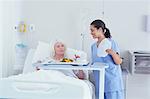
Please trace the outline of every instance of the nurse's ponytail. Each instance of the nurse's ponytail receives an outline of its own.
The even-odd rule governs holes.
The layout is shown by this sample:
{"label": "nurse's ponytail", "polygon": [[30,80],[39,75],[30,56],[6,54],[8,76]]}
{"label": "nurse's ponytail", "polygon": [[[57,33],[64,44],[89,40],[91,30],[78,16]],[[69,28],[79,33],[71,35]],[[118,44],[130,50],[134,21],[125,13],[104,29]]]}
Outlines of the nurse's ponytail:
{"label": "nurse's ponytail", "polygon": [[101,20],[97,19],[99,20],[95,20],[89,25],[93,25],[93,26],[98,29],[101,28],[103,30],[105,38],[106,37],[107,38],[111,38],[111,36],[110,32],[108,28],[106,28],[105,23]]}
{"label": "nurse's ponytail", "polygon": [[105,28],[104,32],[104,36],[107,38],[111,38],[111,36],[110,32],[108,28]]}

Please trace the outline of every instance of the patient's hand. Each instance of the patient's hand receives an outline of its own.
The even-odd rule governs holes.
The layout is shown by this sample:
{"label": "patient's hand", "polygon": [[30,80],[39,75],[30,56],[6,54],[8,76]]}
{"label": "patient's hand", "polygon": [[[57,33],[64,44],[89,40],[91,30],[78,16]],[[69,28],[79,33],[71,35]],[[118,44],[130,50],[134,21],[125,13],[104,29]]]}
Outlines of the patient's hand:
{"label": "patient's hand", "polygon": [[83,80],[85,75],[83,71],[84,70],[79,70],[77,74],[76,75],[78,78]]}
{"label": "patient's hand", "polygon": [[38,67],[36,67],[36,71],[39,71],[41,69]]}

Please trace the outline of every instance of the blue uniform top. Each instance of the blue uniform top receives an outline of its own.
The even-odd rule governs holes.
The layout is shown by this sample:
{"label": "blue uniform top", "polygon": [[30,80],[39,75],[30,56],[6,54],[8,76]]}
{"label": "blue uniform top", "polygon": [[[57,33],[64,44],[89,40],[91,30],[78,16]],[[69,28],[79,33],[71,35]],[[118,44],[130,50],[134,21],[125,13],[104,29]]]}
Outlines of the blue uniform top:
{"label": "blue uniform top", "polygon": [[[120,65],[116,65],[113,60],[112,56],[108,54],[106,57],[98,57],[97,54],[97,49],[98,51],[97,45],[98,44],[94,43],[91,48],[92,52],[92,63],[96,62],[100,62],[108,64],[108,66],[110,67],[106,68],[105,73],[105,84],[104,91],[107,92],[118,91],[123,90],[123,85],[122,74]],[[109,39],[111,43],[112,47],[111,45],[112,50],[119,54],[120,52],[118,46],[114,40],[110,39]],[[99,86],[99,84],[97,79],[99,79],[99,76],[97,71],[95,71],[94,74],[96,81],[96,87],[100,87]],[[98,91],[97,92],[98,88],[96,88],[96,89],[97,93]]]}

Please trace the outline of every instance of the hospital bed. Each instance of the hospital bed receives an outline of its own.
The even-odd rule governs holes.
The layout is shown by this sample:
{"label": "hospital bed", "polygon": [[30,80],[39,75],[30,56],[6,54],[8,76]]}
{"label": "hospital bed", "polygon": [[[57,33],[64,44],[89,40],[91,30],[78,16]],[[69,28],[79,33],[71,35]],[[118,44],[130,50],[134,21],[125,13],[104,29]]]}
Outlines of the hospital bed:
{"label": "hospital bed", "polygon": [[[53,81],[45,80],[40,80],[37,78],[33,80],[30,80],[27,75],[33,74],[30,72],[34,72],[35,68],[32,65],[31,61],[33,57],[34,52],[33,48],[32,50],[30,50],[27,56],[23,72],[23,74],[6,78],[1,79],[0,82],[0,98],[6,98],[25,99],[48,99],[92,99],[92,95],[90,91],[90,89],[87,83],[86,83],[82,80],[76,79],[69,77],[65,77],[60,74],[60,76],[53,78]],[[91,65],[85,66],[71,66],[67,65],[59,66],[61,65],[55,66],[47,66],[43,68],[48,69],[50,70],[53,69],[64,69],[69,70],[67,69],[82,70],[99,70],[100,72],[100,87],[99,99],[104,99],[104,77],[105,69],[107,66],[106,64],[96,63],[92,66]],[[22,76],[24,76],[29,79],[21,79]],[[44,74],[42,74],[43,76],[44,78]],[[58,76],[57,72],[56,73]]]}

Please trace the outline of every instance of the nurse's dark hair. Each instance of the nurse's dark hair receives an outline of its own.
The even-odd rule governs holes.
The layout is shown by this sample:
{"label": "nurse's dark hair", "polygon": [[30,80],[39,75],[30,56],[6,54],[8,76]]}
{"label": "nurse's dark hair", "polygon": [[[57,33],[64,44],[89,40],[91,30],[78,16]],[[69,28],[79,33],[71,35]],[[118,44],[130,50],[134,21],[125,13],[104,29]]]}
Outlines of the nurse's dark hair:
{"label": "nurse's dark hair", "polygon": [[103,21],[99,19],[95,20],[89,25],[93,25],[93,26],[98,29],[101,28],[103,30],[105,38],[106,37],[107,38],[111,38],[111,35],[109,29],[108,29]]}

